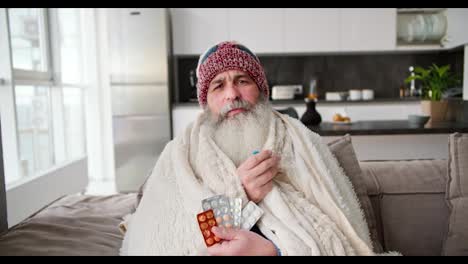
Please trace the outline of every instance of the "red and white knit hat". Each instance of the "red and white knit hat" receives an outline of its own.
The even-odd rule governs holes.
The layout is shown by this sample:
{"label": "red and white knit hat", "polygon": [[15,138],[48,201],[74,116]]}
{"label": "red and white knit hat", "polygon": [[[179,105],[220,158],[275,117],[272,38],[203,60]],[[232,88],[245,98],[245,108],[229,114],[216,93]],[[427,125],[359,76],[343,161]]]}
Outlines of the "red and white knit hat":
{"label": "red and white knit hat", "polygon": [[264,70],[257,56],[243,45],[234,41],[224,41],[210,48],[200,56],[196,72],[197,74],[197,90],[198,100],[201,107],[205,107],[207,103],[207,94],[209,85],[213,78],[220,73],[230,70],[238,70],[246,72],[256,83],[262,93],[263,93],[267,99],[269,95],[269,88]]}

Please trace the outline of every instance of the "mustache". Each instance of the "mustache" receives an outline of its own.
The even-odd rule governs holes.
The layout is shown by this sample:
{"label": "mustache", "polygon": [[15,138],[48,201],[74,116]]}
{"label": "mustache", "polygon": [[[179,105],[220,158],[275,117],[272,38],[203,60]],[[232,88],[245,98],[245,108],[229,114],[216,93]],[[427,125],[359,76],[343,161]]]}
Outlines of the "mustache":
{"label": "mustache", "polygon": [[231,103],[224,106],[223,107],[220,112],[220,116],[224,118],[225,117],[226,117],[229,112],[230,111],[234,109],[241,108],[248,110],[252,109],[252,105],[247,101],[240,99],[238,100],[236,100]]}

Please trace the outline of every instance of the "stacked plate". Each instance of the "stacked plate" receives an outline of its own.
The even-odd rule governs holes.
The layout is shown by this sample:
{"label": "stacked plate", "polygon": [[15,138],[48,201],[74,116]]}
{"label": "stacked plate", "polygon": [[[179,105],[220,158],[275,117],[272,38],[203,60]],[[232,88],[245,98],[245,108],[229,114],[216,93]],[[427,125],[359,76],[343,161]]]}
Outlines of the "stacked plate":
{"label": "stacked plate", "polygon": [[445,36],[447,28],[447,19],[444,13],[418,14],[408,13],[410,14],[398,14],[398,25],[397,32],[399,40],[407,43],[438,42]]}

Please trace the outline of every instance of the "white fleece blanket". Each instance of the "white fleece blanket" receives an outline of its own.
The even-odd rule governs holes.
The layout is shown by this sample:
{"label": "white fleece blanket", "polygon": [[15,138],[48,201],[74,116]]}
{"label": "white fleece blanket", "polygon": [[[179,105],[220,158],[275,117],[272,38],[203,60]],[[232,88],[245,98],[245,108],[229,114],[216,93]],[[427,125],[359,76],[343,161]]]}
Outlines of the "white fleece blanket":
{"label": "white fleece blanket", "polygon": [[[279,247],[283,255],[373,255],[369,231],[353,187],[336,160],[319,136],[308,129],[299,121],[274,111],[264,149],[270,149],[282,156],[279,173],[274,180],[274,189],[258,204],[265,212],[258,224],[261,232]],[[144,194],[139,206],[129,222],[120,255],[206,255],[206,248],[196,220],[196,215],[202,211],[201,200],[217,194],[225,194],[232,197],[242,197],[245,206],[247,197],[236,174],[236,168],[232,161],[222,152],[204,130],[201,115],[187,130],[168,144],[161,155],[145,187]]]}

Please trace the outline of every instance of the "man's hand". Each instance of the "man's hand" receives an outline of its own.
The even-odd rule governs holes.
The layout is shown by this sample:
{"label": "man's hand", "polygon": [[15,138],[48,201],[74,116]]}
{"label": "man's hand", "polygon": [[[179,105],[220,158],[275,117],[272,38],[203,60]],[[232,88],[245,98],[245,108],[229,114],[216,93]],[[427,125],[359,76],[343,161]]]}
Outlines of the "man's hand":
{"label": "man's hand", "polygon": [[278,165],[280,158],[279,156],[274,156],[270,150],[265,150],[257,154],[252,156],[242,163],[237,170],[237,174],[241,179],[242,184],[246,192],[249,199],[256,203],[260,202],[272,189],[273,185],[272,180],[278,172]]}
{"label": "man's hand", "polygon": [[222,239],[222,242],[214,245],[208,248],[208,253],[213,256],[278,256],[275,247],[272,242],[253,232],[240,229],[228,229],[224,227],[213,227],[212,232],[218,237]]}

